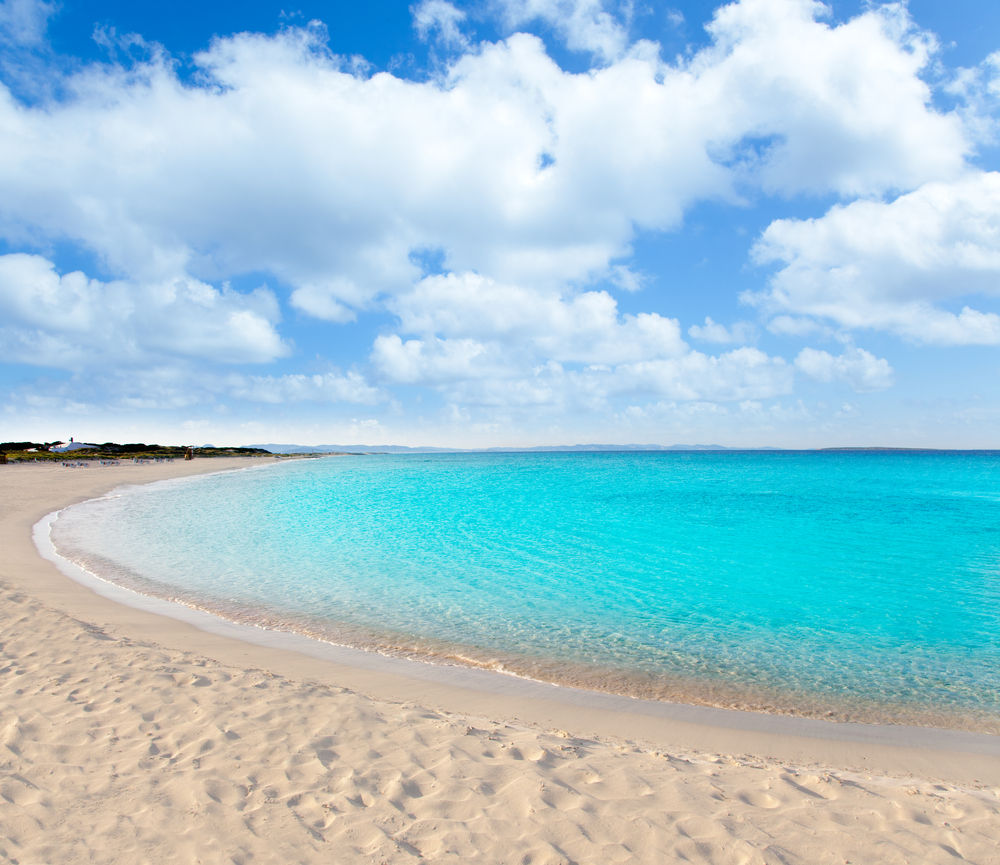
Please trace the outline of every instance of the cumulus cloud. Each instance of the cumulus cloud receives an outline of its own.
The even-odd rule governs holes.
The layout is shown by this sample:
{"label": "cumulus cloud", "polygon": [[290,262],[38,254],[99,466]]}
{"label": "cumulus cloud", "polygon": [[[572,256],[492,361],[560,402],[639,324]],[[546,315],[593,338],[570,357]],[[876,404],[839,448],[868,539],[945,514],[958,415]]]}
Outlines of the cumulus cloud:
{"label": "cumulus cloud", "polygon": [[412,8],[414,26],[422,39],[428,39],[433,33],[442,44],[451,47],[465,47],[469,42],[460,29],[460,24],[466,19],[466,14],[446,0],[424,0]]}
{"label": "cumulus cloud", "polygon": [[508,344],[520,346],[538,356],[559,361],[605,364],[676,355],[686,350],[677,321],[652,313],[620,316],[615,299],[604,291],[590,291],[567,297],[502,283],[477,274],[465,273],[428,277],[416,285],[413,290],[396,298],[389,306],[400,317],[400,326],[405,332],[504,340]]}
{"label": "cumulus cloud", "polygon": [[837,357],[827,352],[807,347],[801,350],[795,360],[795,367],[809,377],[822,382],[843,381],[859,392],[879,390],[889,387],[893,381],[893,371],[887,360],[879,358],[862,349],[850,347]]}
{"label": "cumulus cloud", "polygon": [[748,322],[737,322],[728,327],[716,322],[710,317],[706,317],[703,325],[693,325],[688,328],[688,334],[694,339],[709,342],[725,344],[730,343],[745,343],[753,339],[755,332],[754,326]]}
{"label": "cumulus cloud", "polygon": [[784,361],[749,347],[714,356],[691,350],[681,337],[678,321],[653,314],[621,314],[611,295],[593,290],[568,297],[496,282],[476,274],[450,274],[426,278],[392,303],[402,331],[419,335],[405,340],[397,334],[378,337],[372,353],[373,364],[388,381],[433,385],[455,403],[482,405],[598,406],[620,397],[642,394],[659,398],[731,400],[768,397],[789,392],[794,372]]}
{"label": "cumulus cloud", "polygon": [[[536,407],[548,411],[603,410],[617,400],[641,398],[654,399],[730,401],[769,398],[791,393],[794,370],[783,359],[770,357],[756,349],[742,348],[715,357],[692,351],[675,358],[607,366],[570,367],[552,361],[527,369],[510,365],[493,369],[491,375],[458,363],[448,367],[450,381],[440,377],[435,381],[445,398],[463,405],[497,407]],[[423,380],[429,381],[439,368],[432,363]],[[422,366],[406,368],[413,377]]]}
{"label": "cumulus cloud", "polygon": [[604,61],[611,61],[622,55],[628,43],[628,19],[630,4],[611,4],[617,7],[618,15],[607,9],[603,0],[498,0],[497,5],[507,26],[512,29],[535,22],[541,21],[554,30],[571,50],[589,53]]}
{"label": "cumulus cloud", "polygon": [[372,362],[384,377],[393,382],[411,384],[437,384],[480,377],[493,371],[496,361],[492,359],[486,346],[472,339],[439,339],[434,337],[403,340],[396,334],[379,336],[373,345]]}
{"label": "cumulus cloud", "polygon": [[687,400],[737,400],[770,398],[792,392],[792,371],[783,359],[772,357],[754,348],[743,347],[714,357],[693,350],[678,358],[647,361],[623,365],[615,370],[615,380],[609,384],[610,388],[626,392],[640,392]]}
{"label": "cumulus cloud", "polygon": [[755,181],[770,191],[789,192],[834,190],[842,195],[869,195],[880,190],[910,188],[928,179],[954,176],[961,170],[968,145],[960,119],[931,109],[931,91],[920,75],[936,48],[933,38],[914,28],[903,3],[877,7],[833,28],[821,20],[830,10],[813,0],[745,0],[720,7],[708,28],[715,42],[691,63],[704,104],[720,105],[720,147],[732,147],[731,158],[754,175]]}
{"label": "cumulus cloud", "polygon": [[[678,321],[663,311],[621,311],[612,292],[643,288],[630,262],[639,232],[676,230],[691,207],[705,201],[737,203],[762,194],[865,197],[814,220],[778,220],[756,245],[757,261],[778,266],[767,291],[750,298],[771,316],[771,332],[802,337],[824,319],[846,328],[872,325],[930,342],[1000,342],[1000,318],[964,298],[995,292],[995,182],[965,173],[974,136],[967,113],[938,111],[924,76],[937,47],[898,4],[870,9],[839,25],[813,0],[739,0],[716,11],[703,49],[667,62],[655,44],[629,42],[629,8],[591,0],[495,0],[510,31],[541,22],[572,50],[591,54],[595,67],[578,74],[559,67],[536,36],[515,32],[496,43],[467,44],[462,10],[445,0],[421,0],[411,8],[416,32],[457,49],[447,65],[416,81],[332,55],[320,25],[219,38],[193,58],[194,74],[181,79],[170,57],[153,50],[140,61],[79,66],[59,82],[60,98],[23,102],[0,84],[0,235],[11,248],[42,250],[69,243],[97,258],[104,280],[58,271],[40,256],[0,257],[0,341],[11,357],[42,363],[150,362],[164,357],[266,362],[291,351],[278,332],[279,302],[270,291],[232,292],[225,280],[262,273],[302,315],[341,326],[367,313],[393,314],[366,358],[380,384],[435,387],[453,405],[600,406],[609,401],[759,401],[790,393],[796,373],[871,389],[891,380],[889,363],[852,348],[837,357],[808,348],[792,363],[749,346],[707,354],[685,344]],[[375,403],[385,395],[359,372],[228,378],[228,388],[246,400]],[[747,343],[757,335],[747,322],[724,325],[708,318],[686,331],[694,339],[723,346]],[[1,15],[25,8],[42,28],[49,5],[6,0]]]}
{"label": "cumulus cloud", "polygon": [[[339,322],[412,284],[422,274],[410,255],[419,248],[441,248],[446,270],[480,272],[500,281],[557,287],[613,276],[638,228],[669,229],[679,225],[687,208],[702,199],[735,199],[738,187],[869,194],[955,174],[967,148],[959,118],[935,111],[919,74],[931,50],[900,11],[870,11],[835,28],[816,18],[823,8],[803,0],[743,0],[719,10],[711,26],[712,45],[688,59],[665,64],[652,50],[627,51],[605,67],[574,75],[557,67],[536,37],[520,34],[460,55],[439,78],[413,82],[382,72],[370,76],[328,52],[321,28],[288,29],[272,36],[242,34],[218,40],[196,56],[196,84],[181,82],[168,58],[156,56],[132,66],[88,66],[65,81],[66,99],[28,109],[0,87],[0,233],[21,243],[68,238],[95,251],[118,276],[147,281],[182,271],[209,282],[240,273],[267,272],[291,287],[300,310]],[[513,21],[559,8],[540,2],[511,4]],[[602,20],[599,6],[580,2],[571,14]]]}
{"label": "cumulus cloud", "polygon": [[186,276],[142,284],[126,281],[101,282],[76,271],[61,276],[50,261],[40,256],[16,253],[0,256],[0,311],[4,319],[0,329],[0,345],[7,360],[66,368],[103,363],[140,363],[176,356],[234,363],[271,361],[289,351],[274,328],[279,313],[274,296],[263,288],[248,294],[215,287]]}
{"label": "cumulus cloud", "polygon": [[[1000,294],[1000,173],[972,171],[956,181],[928,183],[890,202],[860,201],[835,206],[821,218],[805,220],[779,220],[768,226],[753,251],[759,263],[780,263],[767,291],[746,298],[767,309],[829,319],[846,328],[874,328],[893,332],[915,341],[936,344],[1000,344],[1000,315],[970,307],[965,300],[976,295],[994,302]],[[957,312],[947,306],[960,304]]]}

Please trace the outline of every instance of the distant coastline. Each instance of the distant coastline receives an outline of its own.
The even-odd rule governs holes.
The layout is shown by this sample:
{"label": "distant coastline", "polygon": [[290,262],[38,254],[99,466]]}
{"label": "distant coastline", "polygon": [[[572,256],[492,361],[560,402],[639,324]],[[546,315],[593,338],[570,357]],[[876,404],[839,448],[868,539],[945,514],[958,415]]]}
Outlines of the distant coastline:
{"label": "distant coastline", "polygon": [[585,444],[513,447],[461,448],[455,447],[355,444],[302,445],[294,444],[264,443],[247,446],[277,454],[344,454],[497,453],[592,452],[716,452],[835,453],[839,452],[916,453],[987,453],[1000,452],[1000,448],[949,448],[886,446],[833,446],[817,448],[784,448],[771,446],[749,447],[732,447],[715,444]]}
{"label": "distant coastline", "polygon": [[611,444],[592,443],[567,445],[501,446],[474,448],[385,444],[330,444],[308,445],[285,443],[261,443],[241,446],[204,444],[200,446],[132,443],[123,445],[111,442],[101,444],[74,442],[71,438],[70,443],[20,441],[0,442],[1,462],[21,462],[51,460],[138,459],[168,459],[183,458],[188,451],[192,457],[215,457],[314,456],[381,454],[569,453],[582,452],[666,452],[683,453],[704,452],[843,453],[1000,453],[1000,448],[953,448],[898,446],[862,446],[842,445],[813,448],[789,448],[770,446],[738,447],[715,444],[685,443],[666,445],[645,443]]}

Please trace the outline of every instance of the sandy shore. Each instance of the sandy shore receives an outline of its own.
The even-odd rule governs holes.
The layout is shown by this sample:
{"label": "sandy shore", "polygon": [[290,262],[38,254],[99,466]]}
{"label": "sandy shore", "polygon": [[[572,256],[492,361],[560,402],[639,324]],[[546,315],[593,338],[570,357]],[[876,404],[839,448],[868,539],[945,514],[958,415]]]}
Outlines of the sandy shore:
{"label": "sandy shore", "polygon": [[669,863],[1000,863],[1000,738],[838,726],[701,710],[645,711],[642,706],[535,688],[500,677],[415,669],[345,654],[303,653],[295,643],[258,645],[108,600],[70,579],[37,554],[31,528],[47,513],[120,485],[251,464],[237,459],[79,469],[37,465],[0,468],[0,863],[286,862]]}

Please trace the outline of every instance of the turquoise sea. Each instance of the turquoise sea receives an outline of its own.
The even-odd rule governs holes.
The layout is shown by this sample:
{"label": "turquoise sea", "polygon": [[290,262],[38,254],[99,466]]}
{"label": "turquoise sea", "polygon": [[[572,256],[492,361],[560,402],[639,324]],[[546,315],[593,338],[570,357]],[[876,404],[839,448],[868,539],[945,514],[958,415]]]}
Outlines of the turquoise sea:
{"label": "turquoise sea", "polygon": [[211,610],[233,619],[427,660],[483,666],[544,680],[633,695],[839,719],[877,720],[1000,731],[1000,453],[818,452],[579,452],[352,456],[300,461],[132,488],[65,510],[53,526],[52,539],[62,554],[111,581]]}

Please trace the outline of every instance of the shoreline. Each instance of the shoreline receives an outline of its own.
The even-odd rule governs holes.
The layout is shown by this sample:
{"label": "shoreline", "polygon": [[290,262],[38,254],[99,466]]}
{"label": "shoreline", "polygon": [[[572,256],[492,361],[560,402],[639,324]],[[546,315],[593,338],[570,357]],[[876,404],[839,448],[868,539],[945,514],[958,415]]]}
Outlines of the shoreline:
{"label": "shoreline", "polygon": [[[900,766],[899,756],[914,749],[956,756],[984,755],[1000,758],[1000,736],[946,728],[833,721],[710,706],[641,699],[555,684],[471,666],[429,663],[331,643],[290,632],[267,630],[234,622],[216,614],[121,587],[74,566],[52,549],[49,561],[66,581],[73,580],[89,592],[109,619],[124,606],[142,615],[144,626],[158,621],[160,638],[176,642],[194,630],[203,634],[223,663],[255,646],[264,662],[296,672],[296,657],[315,675],[312,662],[330,664],[338,682],[348,679],[362,691],[367,680],[371,696],[388,699],[420,689],[436,707],[462,712],[475,711],[477,697],[525,700],[513,717],[530,723],[586,726],[571,719],[587,708],[601,714],[587,719],[600,735],[622,739],[640,737],[657,744],[675,742],[697,749],[699,739],[727,746],[708,750],[743,751],[776,759],[804,759],[825,763],[831,748],[861,743],[873,748],[871,753],[858,754],[855,768],[881,766],[891,773]],[[181,463],[96,468],[91,484],[75,485],[86,491],[50,510],[31,525],[30,536],[39,557],[37,529],[62,509],[106,494],[124,485],[153,483],[198,475],[277,466],[291,462],[283,459],[238,457],[205,459]],[[155,477],[117,477],[122,469]],[[40,465],[5,468],[37,472]],[[994,782],[1000,785],[1000,759]],[[603,715],[628,715],[619,720]]]}
{"label": "shoreline", "polygon": [[379,651],[331,642],[293,631],[278,630],[234,621],[207,609],[133,590],[104,579],[67,560],[57,552],[46,532],[59,512],[53,512],[34,525],[34,541],[42,557],[52,562],[62,573],[110,601],[188,624],[207,633],[268,649],[286,651],[353,668],[446,687],[453,686],[482,694],[507,696],[513,699],[536,699],[563,705],[720,728],[741,732],[757,732],[776,736],[894,747],[915,747],[996,757],[1000,758],[1000,736],[961,729],[826,720],[790,714],[778,714],[680,702],[652,700],[565,685],[470,665],[394,656]]}
{"label": "shoreline", "polygon": [[[48,514],[32,527],[33,541],[41,557],[53,563],[62,574],[112,602],[188,624],[204,632],[269,649],[284,650],[349,667],[487,694],[503,694],[515,698],[532,698],[576,707],[602,709],[618,713],[777,736],[955,751],[1000,757],[1000,735],[972,727],[906,723],[890,720],[878,722],[727,706],[692,700],[659,699],[541,679],[512,670],[498,670],[472,661],[452,660],[453,654],[443,656],[394,654],[377,645],[367,646],[340,642],[297,630],[241,621],[190,600],[149,593],[107,579],[62,555],[51,538],[51,527],[65,508]],[[238,467],[233,470],[248,470],[280,465],[276,463]],[[156,485],[184,478],[150,482]]]}
{"label": "shoreline", "polygon": [[[325,861],[336,848],[341,861],[413,862],[416,853],[440,861],[510,862],[529,854],[536,862],[709,860],[758,862],[955,861],[948,848],[973,861],[989,861],[1000,814],[1000,754],[980,745],[1000,744],[1000,738],[915,727],[893,744],[879,739],[889,727],[838,724],[748,713],[744,730],[716,722],[722,710],[671,705],[672,718],[630,712],[638,701],[587,692],[565,701],[570,689],[540,685],[547,693],[526,693],[524,680],[484,671],[445,668],[443,680],[421,678],[349,658],[313,657],[288,644],[261,646],[109,600],[71,580],[38,555],[31,529],[49,513],[122,485],[267,463],[236,458],[73,470],[37,465],[0,467],[1,612],[4,619],[0,696],[6,708],[0,742],[0,795],[0,846],[0,858],[27,861],[149,861],[205,855],[204,838],[215,838],[216,852],[243,850],[269,861]],[[477,672],[490,688],[457,681]],[[190,828],[180,835],[166,831],[173,819]],[[849,732],[853,738],[828,738],[831,728]]]}

